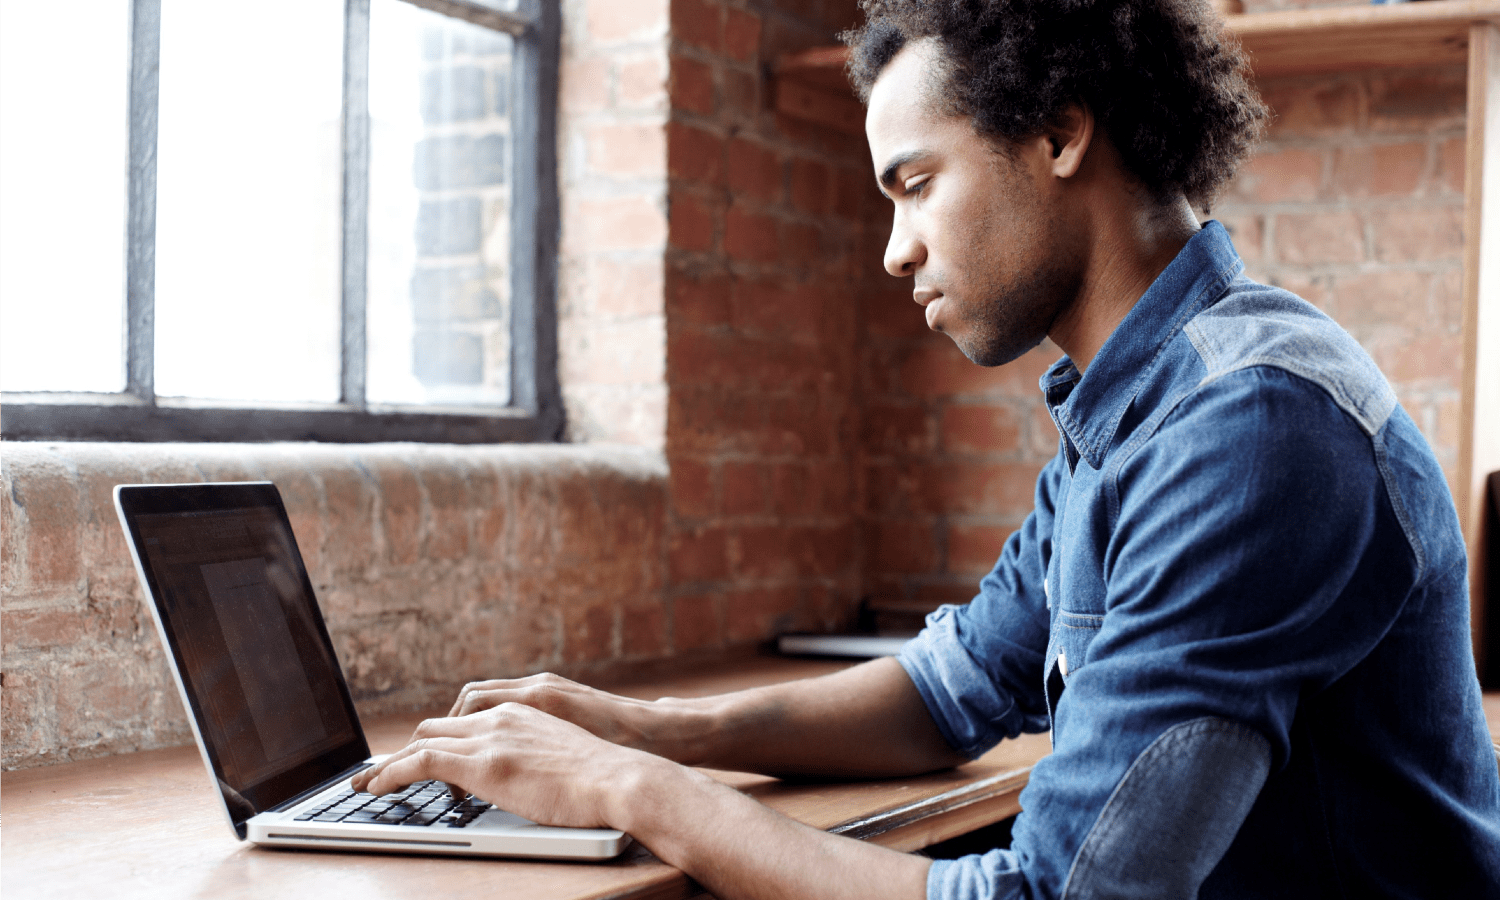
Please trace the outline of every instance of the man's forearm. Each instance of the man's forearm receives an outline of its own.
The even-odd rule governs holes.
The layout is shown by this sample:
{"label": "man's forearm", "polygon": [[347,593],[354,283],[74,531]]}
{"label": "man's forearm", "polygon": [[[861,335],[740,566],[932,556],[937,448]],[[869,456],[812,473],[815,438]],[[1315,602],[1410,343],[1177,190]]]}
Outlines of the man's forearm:
{"label": "man's forearm", "polygon": [[694,700],[658,702],[678,708],[682,716],[673,736],[654,749],[683,763],[780,775],[830,775],[854,777],[877,777],[913,774],[959,764],[966,759],[947,745],[909,676],[894,659],[880,659],[827,676]]}
{"label": "man's forearm", "polygon": [[905,898],[915,900],[924,897],[930,860],[815,830],[778,814],[750,798],[699,772],[648,756],[621,777],[609,817],[611,825],[629,832],[662,860],[685,871],[720,898],[859,898]]}

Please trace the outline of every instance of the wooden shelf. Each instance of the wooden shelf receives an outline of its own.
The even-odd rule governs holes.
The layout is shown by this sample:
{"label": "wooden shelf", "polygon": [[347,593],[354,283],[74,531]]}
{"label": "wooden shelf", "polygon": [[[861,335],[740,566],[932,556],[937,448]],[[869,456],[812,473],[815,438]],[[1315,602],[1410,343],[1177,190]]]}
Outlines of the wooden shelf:
{"label": "wooden shelf", "polygon": [[[1373,6],[1357,6],[1235,15],[1226,18],[1226,26],[1240,38],[1257,78],[1401,66],[1462,64],[1467,58],[1471,25],[1482,22],[1500,22],[1500,0],[1433,0],[1426,2]],[[845,132],[863,134],[863,111],[853,99],[844,71],[846,47],[819,47],[782,56],[774,67],[777,111],[790,117],[814,121]]]}

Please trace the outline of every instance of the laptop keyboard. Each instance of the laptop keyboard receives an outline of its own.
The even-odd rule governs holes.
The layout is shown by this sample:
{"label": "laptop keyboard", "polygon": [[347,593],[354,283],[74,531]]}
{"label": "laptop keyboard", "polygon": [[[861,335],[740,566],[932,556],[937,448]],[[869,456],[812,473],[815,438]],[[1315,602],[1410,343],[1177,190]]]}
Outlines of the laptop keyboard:
{"label": "laptop keyboard", "polygon": [[336,822],[365,824],[384,824],[462,828],[491,808],[490,804],[471,796],[461,801],[454,800],[445,783],[424,780],[398,793],[378,797],[367,793],[348,791],[324,800],[296,817],[296,821]]}

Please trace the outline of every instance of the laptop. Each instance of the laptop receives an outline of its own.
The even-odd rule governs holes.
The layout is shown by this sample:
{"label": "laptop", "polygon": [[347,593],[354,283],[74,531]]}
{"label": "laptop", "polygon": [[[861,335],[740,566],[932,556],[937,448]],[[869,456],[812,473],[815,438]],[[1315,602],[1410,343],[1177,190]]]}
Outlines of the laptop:
{"label": "laptop", "polygon": [[271,482],[116,486],[114,500],[139,576],[216,794],[236,835],[260,846],[586,860],[614,858],[631,840],[619,830],[546,827],[470,798],[457,802],[441,783],[425,782],[388,797],[352,793],[349,777],[374,763],[299,552],[279,493]]}

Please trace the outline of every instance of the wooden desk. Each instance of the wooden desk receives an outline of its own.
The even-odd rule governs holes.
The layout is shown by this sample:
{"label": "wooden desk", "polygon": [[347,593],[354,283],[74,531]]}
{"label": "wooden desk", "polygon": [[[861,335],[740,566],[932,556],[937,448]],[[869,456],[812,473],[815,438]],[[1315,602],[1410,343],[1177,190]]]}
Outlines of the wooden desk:
{"label": "wooden desk", "polygon": [[[209,897],[215,899],[306,897],[409,900],[438,894],[536,898],[687,898],[701,893],[696,884],[637,845],[610,862],[561,864],[512,860],[447,858],[259,849],[236,841],[211,790],[196,747],[182,747],[4,774],[0,789],[4,829],[0,850],[0,893],[9,898],[144,898]],[[905,850],[919,849],[1013,815],[1031,766],[1050,750],[1047,735],[1033,735],[1004,745],[962,768],[912,779],[841,784],[791,783],[739,773],[713,773],[782,812],[810,825]],[[834,671],[842,664],[757,658],[704,674],[615,686],[619,692],[639,697],[704,695]],[[391,752],[404,744],[420,715],[369,723],[367,733],[374,752]]]}

